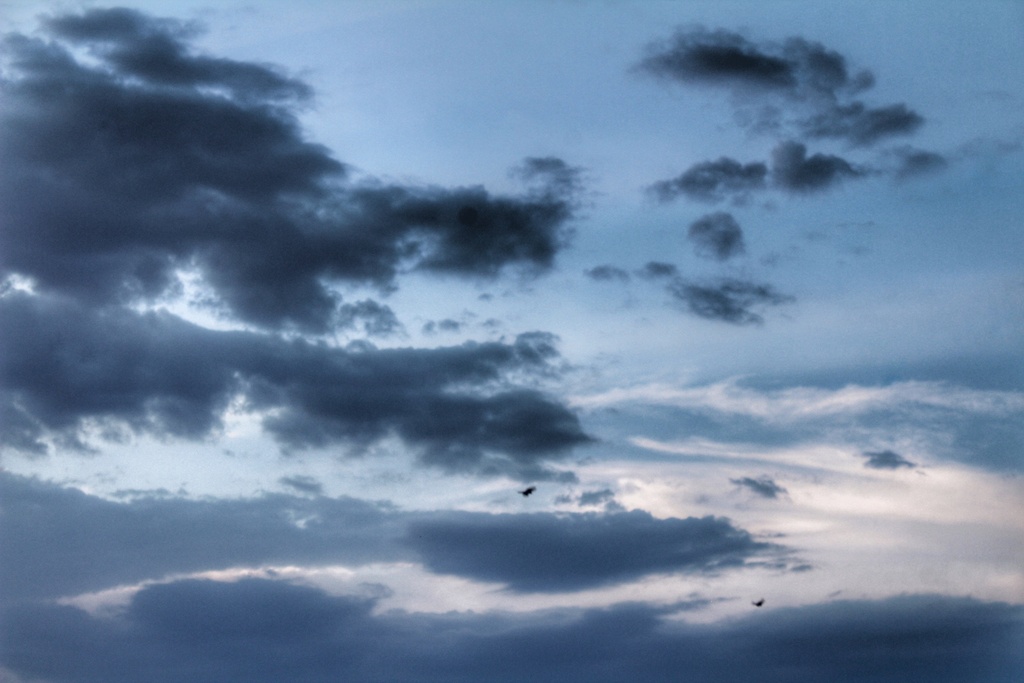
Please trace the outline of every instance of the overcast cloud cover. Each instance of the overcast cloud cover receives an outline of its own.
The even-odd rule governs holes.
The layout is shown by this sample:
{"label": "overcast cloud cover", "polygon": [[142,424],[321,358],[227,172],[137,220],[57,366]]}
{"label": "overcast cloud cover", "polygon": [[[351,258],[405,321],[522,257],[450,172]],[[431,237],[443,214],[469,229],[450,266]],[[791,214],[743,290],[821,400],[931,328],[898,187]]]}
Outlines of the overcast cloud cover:
{"label": "overcast cloud cover", "polygon": [[617,3],[226,3],[133,1],[121,6],[14,1],[0,4],[0,628],[0,678],[18,683],[89,681],[604,681],[643,680],[1018,681],[1024,669],[1024,229],[1023,11],[1018,3],[830,3]]}

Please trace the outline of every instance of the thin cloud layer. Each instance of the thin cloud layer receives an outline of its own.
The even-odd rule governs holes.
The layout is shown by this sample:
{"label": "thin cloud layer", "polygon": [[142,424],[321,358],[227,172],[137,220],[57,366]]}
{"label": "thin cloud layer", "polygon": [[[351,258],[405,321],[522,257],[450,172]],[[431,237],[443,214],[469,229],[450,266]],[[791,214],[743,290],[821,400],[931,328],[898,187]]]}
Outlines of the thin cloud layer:
{"label": "thin cloud layer", "polygon": [[[5,611],[0,648],[6,666],[20,676],[62,683],[97,680],[119,683],[142,679],[156,683],[176,681],[268,683],[286,678],[316,683],[339,680],[440,681],[623,681],[639,676],[648,681],[678,681],[680,671],[699,671],[708,682],[743,680],[755,666],[758,679],[775,683],[793,680],[794,670],[808,680],[850,681],[879,680],[950,682],[967,680],[1010,681],[1024,663],[1024,616],[1020,607],[965,598],[906,596],[877,601],[847,601],[775,611],[769,620],[760,611],[724,624],[694,625],[665,618],[688,607],[621,603],[607,607],[508,614],[463,612],[438,615],[398,612],[375,614],[373,598],[329,595],[313,587],[249,578],[233,583],[189,580],[148,587],[136,594],[124,613],[99,618],[69,606],[14,607]],[[58,651],[62,657],[39,657],[37,653]]]}
{"label": "thin cloud layer", "polygon": [[450,513],[410,524],[408,543],[419,552],[425,565],[434,572],[459,575],[484,581],[499,582],[516,592],[568,592],[636,579],[653,573],[711,573],[738,567],[779,547],[757,541],[747,532],[732,525],[727,519],[713,517],[659,520],[644,512],[633,511],[608,514],[576,514],[486,515],[467,513]]}
{"label": "thin cloud layer", "polygon": [[523,372],[555,372],[549,363],[558,357],[551,336],[541,333],[522,334],[512,344],[488,343],[436,349],[377,349],[364,343],[344,349],[246,332],[222,332],[205,329],[167,313],[140,314],[120,309],[92,311],[68,302],[11,292],[0,299],[0,396],[5,411],[17,419],[7,444],[41,451],[47,434],[77,442],[84,428],[97,421],[159,436],[201,438],[216,432],[231,401],[247,411],[263,415],[263,428],[285,448],[321,447],[339,444],[358,449],[395,434],[420,454],[422,461],[449,471],[475,471],[529,478],[554,476],[542,463],[565,456],[572,447],[590,442],[576,416],[560,403],[535,390],[509,386],[509,376]]}
{"label": "thin cloud layer", "polygon": [[[49,42],[12,33],[4,42],[8,75],[2,82],[0,198],[7,223],[0,242],[0,276],[30,277],[39,288],[102,304],[149,300],[178,291],[178,271],[197,271],[222,305],[237,319],[270,328],[290,327],[318,333],[328,330],[339,302],[329,283],[369,284],[390,289],[401,272],[411,270],[476,277],[495,277],[508,266],[536,272],[552,267],[556,253],[567,242],[579,172],[556,158],[527,159],[519,174],[532,185],[522,197],[493,196],[481,187],[454,188],[404,186],[373,181],[349,182],[349,169],[321,146],[304,139],[295,112],[310,96],[308,87],[271,67],[195,54],[189,44],[192,26],[117,8],[51,18],[43,26]],[[85,49],[97,63],[78,58],[72,48]]]}

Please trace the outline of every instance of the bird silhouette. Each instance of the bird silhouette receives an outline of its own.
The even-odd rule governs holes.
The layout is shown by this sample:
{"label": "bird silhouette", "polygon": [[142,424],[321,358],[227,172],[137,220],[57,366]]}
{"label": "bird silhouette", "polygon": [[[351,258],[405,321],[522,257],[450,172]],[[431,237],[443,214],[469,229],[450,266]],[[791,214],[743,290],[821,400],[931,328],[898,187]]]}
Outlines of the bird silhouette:
{"label": "bird silhouette", "polygon": [[765,600],[766,599],[762,598],[761,599],[751,602],[753,603],[750,603],[756,607],[760,607],[764,604]]}
{"label": "bird silhouette", "polygon": [[531,494],[535,492],[536,488],[535,486],[530,486],[525,489],[521,491],[518,491],[522,496],[527,497],[531,495]]}

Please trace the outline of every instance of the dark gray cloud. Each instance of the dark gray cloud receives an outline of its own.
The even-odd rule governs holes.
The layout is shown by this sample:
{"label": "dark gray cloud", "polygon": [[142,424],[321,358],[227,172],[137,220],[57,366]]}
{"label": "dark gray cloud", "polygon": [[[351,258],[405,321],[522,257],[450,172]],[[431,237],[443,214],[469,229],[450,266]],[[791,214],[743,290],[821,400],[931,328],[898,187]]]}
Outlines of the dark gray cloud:
{"label": "dark gray cloud", "polygon": [[784,190],[805,193],[824,190],[846,179],[865,175],[865,171],[859,170],[847,161],[837,156],[817,153],[808,157],[806,145],[793,141],[780,143],[772,152],[771,178],[774,185]]}
{"label": "dark gray cloud", "polygon": [[716,212],[701,217],[691,224],[687,234],[694,247],[695,252],[698,256],[723,261],[745,252],[742,229],[732,215],[726,212]]}
{"label": "dark gray cloud", "polygon": [[[798,65],[784,55],[772,55],[739,34],[723,30],[710,31],[701,27],[677,31],[671,39],[649,46],[647,56],[639,63],[639,68],[654,75],[674,81],[731,88],[749,88],[780,91],[795,91],[800,85]],[[846,70],[840,56],[837,66],[842,71],[837,76],[842,78]]]}
{"label": "dark gray cloud", "polygon": [[815,115],[802,122],[804,134],[816,138],[838,138],[847,140],[856,145],[870,145],[885,137],[908,134],[918,129],[924,122],[923,117],[902,104],[891,105],[877,108],[869,108],[859,101],[843,106],[837,106]]}
{"label": "dark gray cloud", "polygon": [[[669,81],[692,85],[722,88],[736,95],[737,119],[741,124],[760,131],[777,131],[786,127],[805,136],[838,138],[857,146],[871,145],[885,138],[913,133],[925,122],[922,116],[903,103],[871,107],[854,97],[874,86],[875,78],[869,71],[851,72],[844,56],[820,44],[796,36],[779,43],[771,42],[757,43],[737,33],[698,27],[678,30],[671,39],[649,45],[645,58],[638,65],[638,70]],[[786,118],[779,105],[795,113],[795,118]]]}
{"label": "dark gray cloud", "polygon": [[[523,196],[494,196],[481,187],[446,188],[349,181],[349,169],[321,146],[305,140],[295,112],[310,93],[305,85],[271,67],[195,54],[187,42],[193,31],[181,22],[154,19],[133,10],[119,9],[50,18],[43,27],[50,41],[13,34],[4,41],[7,75],[0,83],[0,199],[8,222],[0,241],[0,278],[15,274],[33,278],[41,290],[64,293],[92,303],[122,303],[174,293],[179,269],[196,270],[231,315],[253,324],[325,332],[339,302],[328,283],[370,284],[389,289],[400,272],[414,270],[474,277],[496,277],[509,266],[536,273],[548,268],[565,242],[579,184],[578,170],[555,158],[528,159],[519,174],[532,185]],[[72,47],[88,50],[97,63],[77,57]]]}
{"label": "dark gray cloud", "polygon": [[323,492],[323,486],[316,478],[305,475],[293,475],[282,477],[277,481],[282,484],[300,492],[320,496]]}
{"label": "dark gray cloud", "polygon": [[625,282],[630,279],[629,273],[623,269],[613,265],[605,264],[586,270],[585,274],[593,280],[602,281],[616,281]]}
{"label": "dark gray cloud", "polygon": [[780,293],[768,284],[730,278],[724,278],[711,283],[699,284],[677,277],[672,280],[668,286],[668,291],[680,301],[684,303],[689,311],[699,317],[742,325],[763,323],[763,317],[754,311],[755,308],[779,305],[792,302],[794,298]]}
{"label": "dark gray cloud", "polygon": [[[125,613],[97,618],[73,607],[49,604],[8,609],[0,636],[0,664],[22,677],[62,683],[127,682],[268,683],[285,679],[316,683],[341,680],[412,682],[509,681],[679,681],[680,671],[699,671],[707,683],[746,680],[755,667],[758,680],[774,683],[803,680],[953,683],[963,681],[1012,681],[1024,664],[1024,613],[1020,606],[941,596],[907,596],[878,601],[841,601],[807,607],[754,611],[748,616],[719,624],[690,624],[664,617],[698,607],[700,600],[668,606],[622,603],[600,608],[551,610],[523,613],[450,613],[441,615],[375,611],[373,598],[328,595],[314,588],[275,581],[249,579],[231,583],[189,580],[147,587],[134,596]],[[61,657],[39,656],[60,651]]]}
{"label": "dark gray cloud", "polygon": [[716,161],[706,161],[695,164],[674,179],[654,183],[649,189],[660,201],[670,201],[682,195],[689,199],[712,202],[718,202],[728,198],[741,202],[753,191],[765,188],[768,169],[764,163],[756,162],[744,164],[727,157],[722,157]]}
{"label": "dark gray cloud", "polygon": [[772,479],[766,476],[762,476],[757,478],[746,477],[742,477],[738,479],[730,479],[731,483],[745,488],[760,496],[773,499],[787,492],[785,488],[779,485]]}
{"label": "dark gray cloud", "polygon": [[888,450],[883,451],[869,452],[862,453],[866,458],[865,467],[877,469],[898,469],[902,467],[913,468],[917,466],[894,451]]}
{"label": "dark gray cloud", "polygon": [[376,301],[368,299],[352,303],[345,303],[338,307],[336,328],[340,330],[358,329],[368,336],[385,337],[401,333],[404,329],[391,308]]}
{"label": "dark gray cloud", "polygon": [[419,552],[425,565],[432,571],[503,583],[516,592],[550,592],[573,591],[636,579],[652,573],[709,573],[740,566],[779,547],[754,540],[751,535],[722,518],[657,519],[645,512],[635,511],[610,514],[575,514],[487,515],[468,513],[445,513],[433,519],[416,520],[410,525],[408,543]]}
{"label": "dark gray cloud", "polygon": [[562,404],[536,390],[518,388],[510,382],[522,373],[556,373],[554,337],[543,333],[522,334],[511,344],[494,342],[433,349],[377,349],[363,342],[344,349],[250,332],[227,332],[204,329],[167,313],[138,314],[124,309],[88,310],[69,302],[14,292],[0,298],[0,405],[15,421],[15,431],[2,435],[9,445],[39,450],[42,438],[51,433],[74,438],[87,423],[111,424],[161,436],[200,438],[216,432],[229,402],[237,399],[243,411],[274,411],[263,418],[263,428],[285,448],[319,447],[340,444],[357,450],[391,434],[399,437],[420,454],[421,461],[452,471],[473,471],[536,478],[554,476],[543,463],[565,456],[572,447],[590,442],[575,415]]}

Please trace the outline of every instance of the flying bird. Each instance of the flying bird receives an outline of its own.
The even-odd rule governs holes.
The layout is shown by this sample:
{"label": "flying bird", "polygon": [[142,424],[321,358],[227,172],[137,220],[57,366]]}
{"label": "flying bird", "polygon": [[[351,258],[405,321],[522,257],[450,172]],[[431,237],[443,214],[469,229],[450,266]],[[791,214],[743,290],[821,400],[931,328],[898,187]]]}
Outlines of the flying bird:
{"label": "flying bird", "polygon": [[766,599],[762,598],[761,599],[751,602],[753,603],[750,603],[756,607],[760,607],[764,604],[765,600]]}
{"label": "flying bird", "polygon": [[535,486],[530,486],[525,489],[521,491],[518,491],[522,496],[527,497],[531,495],[531,494],[535,492],[536,488]]}

